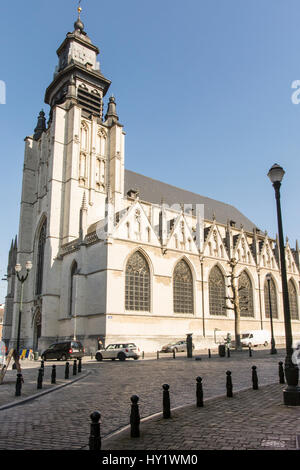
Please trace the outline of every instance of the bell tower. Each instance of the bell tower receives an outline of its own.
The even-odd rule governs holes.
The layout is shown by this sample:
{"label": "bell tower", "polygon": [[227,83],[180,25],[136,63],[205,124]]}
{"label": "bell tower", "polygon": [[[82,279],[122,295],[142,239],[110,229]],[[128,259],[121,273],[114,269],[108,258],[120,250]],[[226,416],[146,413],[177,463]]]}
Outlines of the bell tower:
{"label": "bell tower", "polygon": [[77,103],[81,106],[83,114],[88,117],[95,116],[102,120],[103,108],[103,98],[107,92],[111,82],[103,76],[100,70],[100,63],[96,60],[100,50],[94,45],[84,30],[84,25],[80,18],[81,8],[78,8],[78,18],[74,25],[74,32],[68,33],[65,39],[58,49],[57,54],[59,59],[59,63],[55,71],[53,80],[47,89],[45,95],[45,102],[50,105],[50,120],[51,122],[53,106],[67,102]]}
{"label": "bell tower", "polygon": [[[117,212],[123,208],[124,181],[124,131],[117,114],[115,97],[109,97],[106,113],[103,102],[111,83],[102,73],[98,59],[99,51],[85,32],[83,23],[80,17],[81,8],[78,8],[78,17],[74,24],[74,31],[68,33],[57,51],[58,63],[52,80],[45,93],[45,103],[50,106],[49,119],[47,125],[44,110],[40,112],[33,134],[25,138],[25,149],[19,230],[17,262],[22,265],[31,259],[33,268],[24,288],[24,307],[21,336],[22,344],[32,347],[33,342],[42,344],[55,339],[60,329],[60,320],[67,312],[61,305],[61,283],[65,276],[63,255],[84,245],[84,236],[106,216],[106,202]],[[10,310],[12,318],[10,340],[13,345],[17,335],[20,288],[17,282],[12,295],[14,300]],[[41,332],[34,334],[34,325],[39,326]]]}

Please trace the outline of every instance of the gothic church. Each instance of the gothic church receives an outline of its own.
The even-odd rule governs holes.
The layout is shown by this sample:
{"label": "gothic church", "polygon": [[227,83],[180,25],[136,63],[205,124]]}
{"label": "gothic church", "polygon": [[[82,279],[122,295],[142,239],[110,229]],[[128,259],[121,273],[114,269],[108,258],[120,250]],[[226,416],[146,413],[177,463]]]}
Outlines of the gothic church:
{"label": "gothic church", "polygon": [[[104,112],[104,101],[111,83],[102,73],[97,58],[99,51],[85,32],[79,16],[72,33],[68,33],[57,51],[58,63],[53,79],[45,93],[45,101],[50,107],[49,121],[46,125],[45,114],[41,111],[33,136],[26,137],[19,233],[10,250],[8,268],[8,293],[6,297],[3,338],[9,347],[15,346],[17,336],[21,287],[16,278],[14,267],[17,262],[24,266],[29,259],[34,264],[24,285],[23,307],[21,329],[21,346],[41,351],[51,343],[58,340],[78,338],[88,350],[96,347],[99,336],[106,345],[112,342],[135,342],[143,351],[156,351],[167,342],[185,338],[187,333],[192,333],[196,347],[206,347],[213,343],[216,332],[234,333],[234,314],[225,298],[231,295],[228,280],[231,259],[236,259],[239,285],[244,287],[241,299],[241,331],[270,329],[270,302],[274,321],[275,338],[279,340],[284,338],[284,325],[278,244],[233,206],[180,189],[124,169],[124,128],[118,117],[115,98],[110,96]],[[291,248],[287,239],[286,252],[289,293],[294,338],[300,337],[299,303],[300,271],[300,250]],[[272,274],[270,298],[268,294],[266,276]]]}

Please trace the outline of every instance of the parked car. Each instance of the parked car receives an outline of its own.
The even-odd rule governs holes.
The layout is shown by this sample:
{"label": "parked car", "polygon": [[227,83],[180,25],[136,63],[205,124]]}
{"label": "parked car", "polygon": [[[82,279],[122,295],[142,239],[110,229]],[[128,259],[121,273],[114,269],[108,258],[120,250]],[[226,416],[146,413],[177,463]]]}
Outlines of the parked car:
{"label": "parked car", "polygon": [[266,346],[270,343],[271,337],[270,333],[268,331],[262,330],[252,330],[254,331],[245,332],[241,334],[241,342],[242,346],[250,347],[255,346],[262,345]]}
{"label": "parked car", "polygon": [[[174,352],[172,351],[179,352],[183,352],[187,351],[187,345],[186,340],[182,340],[184,341],[179,341],[175,343],[170,343],[162,347],[161,352]],[[195,347],[193,343],[192,345],[192,349],[196,348]]]}
{"label": "parked car", "polygon": [[78,359],[83,357],[85,351],[83,346],[80,341],[66,341],[62,342],[58,342],[51,345],[43,352],[41,356],[42,360],[46,360],[53,359],[62,360],[64,361],[68,359]]}
{"label": "parked car", "polygon": [[140,356],[140,349],[133,343],[118,343],[116,344],[109,344],[106,348],[98,350],[95,356],[97,361],[101,361],[104,359],[109,359],[113,360],[117,359],[124,362],[128,358],[132,358],[136,361]]}

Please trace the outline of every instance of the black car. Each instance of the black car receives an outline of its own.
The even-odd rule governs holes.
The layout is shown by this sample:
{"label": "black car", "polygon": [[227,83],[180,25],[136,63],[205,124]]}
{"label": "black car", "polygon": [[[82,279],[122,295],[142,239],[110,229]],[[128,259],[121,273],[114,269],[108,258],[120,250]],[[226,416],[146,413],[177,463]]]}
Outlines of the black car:
{"label": "black car", "polygon": [[81,343],[82,342],[76,341],[66,341],[54,343],[47,349],[43,352],[41,356],[42,360],[56,359],[58,360],[77,359],[84,357],[84,348]]}

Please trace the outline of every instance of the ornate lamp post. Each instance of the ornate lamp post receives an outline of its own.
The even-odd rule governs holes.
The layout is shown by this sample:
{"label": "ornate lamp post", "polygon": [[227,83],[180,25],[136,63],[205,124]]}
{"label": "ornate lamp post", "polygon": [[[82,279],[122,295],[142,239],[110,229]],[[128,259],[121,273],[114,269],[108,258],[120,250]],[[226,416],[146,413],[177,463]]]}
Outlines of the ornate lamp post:
{"label": "ornate lamp post", "polygon": [[26,274],[24,275],[20,275],[20,274],[22,270],[22,266],[18,263],[15,267],[15,271],[18,279],[21,283],[21,291],[20,306],[18,324],[17,342],[16,351],[16,355],[17,359],[19,359],[20,339],[21,326],[21,322],[23,303],[23,286],[28,277],[28,275],[32,267],[32,263],[29,261],[27,261],[25,266],[26,270]]}
{"label": "ornate lamp post", "polygon": [[292,335],[290,311],[287,279],[285,254],[282,221],[280,198],[280,192],[281,182],[285,173],[282,167],[275,163],[269,171],[268,175],[274,187],[277,207],[278,230],[280,254],[281,274],[283,298],[285,332],[286,347],[285,370],[286,379],[288,386],[283,392],[284,402],[285,405],[296,406],[300,406],[300,389],[298,385],[299,368],[292,361],[293,350],[292,346],[293,340]]}
{"label": "ornate lamp post", "polygon": [[272,308],[271,299],[271,292],[270,285],[272,277],[270,273],[269,272],[266,276],[266,278],[268,285],[269,306],[270,312],[270,316],[271,334],[271,349],[270,354],[276,354],[277,352],[276,348],[275,347],[275,341],[274,337],[273,322]]}

